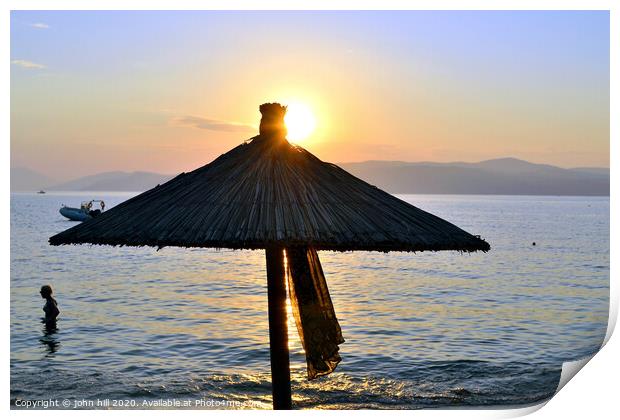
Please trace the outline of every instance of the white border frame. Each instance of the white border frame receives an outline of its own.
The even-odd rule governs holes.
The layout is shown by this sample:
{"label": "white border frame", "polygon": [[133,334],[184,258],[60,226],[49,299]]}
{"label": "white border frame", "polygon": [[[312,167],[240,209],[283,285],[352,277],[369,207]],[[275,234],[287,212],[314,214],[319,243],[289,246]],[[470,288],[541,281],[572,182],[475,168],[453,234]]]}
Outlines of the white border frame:
{"label": "white border frame", "polygon": [[[610,245],[611,261],[618,260],[618,227],[615,217],[611,217],[619,209],[616,191],[618,176],[614,166],[618,163],[618,91],[620,27],[618,2],[607,0],[580,1],[576,0],[437,0],[385,1],[359,0],[353,2],[349,0],[283,1],[267,0],[259,2],[255,0],[210,1],[188,0],[59,0],[55,1],[35,0],[3,0],[0,6],[0,55],[3,59],[0,92],[10,92],[10,10],[255,10],[483,10],[610,10],[610,90],[610,112],[611,116],[610,139],[611,185]],[[615,393],[620,364],[614,354],[619,352],[618,338],[611,338],[617,319],[619,294],[613,263],[610,272],[610,314],[605,347],[584,370],[579,379],[570,383],[564,390],[547,402],[535,406],[510,410],[430,410],[389,412],[389,415],[428,418],[503,418],[520,416],[536,411],[548,403],[549,407],[537,413],[538,418],[561,417],[581,419],[585,416],[608,418],[610,413],[617,412],[617,397]],[[43,414],[39,411],[25,411],[9,410],[10,374],[8,361],[10,357],[10,328],[3,328],[2,373],[5,396],[0,401],[3,409],[13,416],[27,418],[43,416],[53,418],[82,418],[84,412],[48,410]],[[4,197],[10,198],[10,97],[4,94],[0,100],[0,143],[4,153],[0,154],[4,162],[3,173],[0,184]],[[10,327],[10,234],[9,199],[0,209],[4,240],[1,245],[3,276],[5,280],[4,310],[1,314],[4,326]],[[226,417],[270,415],[281,416],[307,416],[309,412],[271,413],[252,411],[239,412],[219,410],[208,414],[201,411],[174,411],[174,417],[202,418],[206,415]],[[171,415],[166,411],[132,412],[131,416],[146,415],[153,420]],[[574,375],[585,363],[576,362],[562,369],[565,379],[571,370]],[[110,415],[105,411],[91,411],[87,416],[97,418]],[[319,414],[326,417],[341,416],[340,411],[323,411]],[[356,411],[348,414],[365,417],[373,415],[372,411]],[[115,415],[125,416],[129,413],[114,411]],[[310,415],[316,416],[317,411],[311,411]]]}

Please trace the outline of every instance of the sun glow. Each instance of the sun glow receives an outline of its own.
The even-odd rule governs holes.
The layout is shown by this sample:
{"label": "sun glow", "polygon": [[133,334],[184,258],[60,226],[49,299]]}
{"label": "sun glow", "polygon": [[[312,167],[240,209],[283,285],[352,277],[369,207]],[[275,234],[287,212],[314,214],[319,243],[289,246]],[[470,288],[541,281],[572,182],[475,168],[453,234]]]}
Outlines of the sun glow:
{"label": "sun glow", "polygon": [[312,111],[309,107],[301,103],[289,103],[285,117],[285,122],[288,133],[287,138],[294,142],[300,142],[308,138],[313,132],[316,126],[316,120]]}

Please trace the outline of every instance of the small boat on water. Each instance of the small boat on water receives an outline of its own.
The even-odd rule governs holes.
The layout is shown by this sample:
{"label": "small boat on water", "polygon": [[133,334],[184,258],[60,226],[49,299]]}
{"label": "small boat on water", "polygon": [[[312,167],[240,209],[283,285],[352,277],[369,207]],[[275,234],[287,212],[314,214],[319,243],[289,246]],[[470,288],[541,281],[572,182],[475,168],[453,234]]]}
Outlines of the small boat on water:
{"label": "small boat on water", "polygon": [[[61,215],[72,221],[84,221],[96,217],[102,213],[105,208],[105,204],[103,200],[91,200],[89,201],[85,201],[81,203],[80,208],[69,207],[63,204],[59,211]],[[93,203],[99,203],[99,209],[93,209]]]}
{"label": "small boat on water", "polygon": [[38,194],[43,194],[47,193],[43,190],[41,190],[36,193]]}

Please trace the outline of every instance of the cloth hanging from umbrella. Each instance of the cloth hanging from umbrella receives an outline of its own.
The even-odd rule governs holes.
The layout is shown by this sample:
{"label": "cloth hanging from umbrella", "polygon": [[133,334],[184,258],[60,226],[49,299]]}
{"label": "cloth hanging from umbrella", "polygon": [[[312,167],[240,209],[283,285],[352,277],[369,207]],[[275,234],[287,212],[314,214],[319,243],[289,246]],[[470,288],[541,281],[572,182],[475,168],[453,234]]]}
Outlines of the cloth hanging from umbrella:
{"label": "cloth hanging from umbrella", "polygon": [[292,247],[286,249],[288,289],[293,313],[302,345],[306,354],[308,380],[332,373],[341,360],[338,345],[345,342],[334,309],[329,293],[327,283],[316,250],[309,247]]}

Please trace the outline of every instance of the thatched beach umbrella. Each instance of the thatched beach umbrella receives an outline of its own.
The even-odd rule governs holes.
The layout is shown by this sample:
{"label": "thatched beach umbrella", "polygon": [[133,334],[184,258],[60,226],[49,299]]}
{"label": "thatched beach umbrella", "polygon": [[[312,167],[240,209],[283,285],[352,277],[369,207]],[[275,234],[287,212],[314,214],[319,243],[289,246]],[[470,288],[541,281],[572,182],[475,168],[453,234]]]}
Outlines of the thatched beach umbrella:
{"label": "thatched beach umbrella", "polygon": [[[286,108],[278,104],[264,104],[259,108],[262,115],[259,135],[229,151],[208,164],[189,173],[183,173],[171,180],[124,202],[94,218],[51,237],[50,244],[88,244],[162,247],[175,246],[266,250],[271,367],[274,408],[291,408],[286,302],[287,290],[286,279],[288,273],[289,296],[297,302],[294,310],[299,331],[307,356],[309,378],[330,373],[340,360],[337,344],[343,343],[316,250],[358,251],[426,251],[455,250],[468,252],[490,250],[489,243],[442,219],[413,206],[357,178],[335,165],[322,161],[304,149],[287,141],[284,120]],[[288,272],[285,273],[284,255],[288,259]]]}

